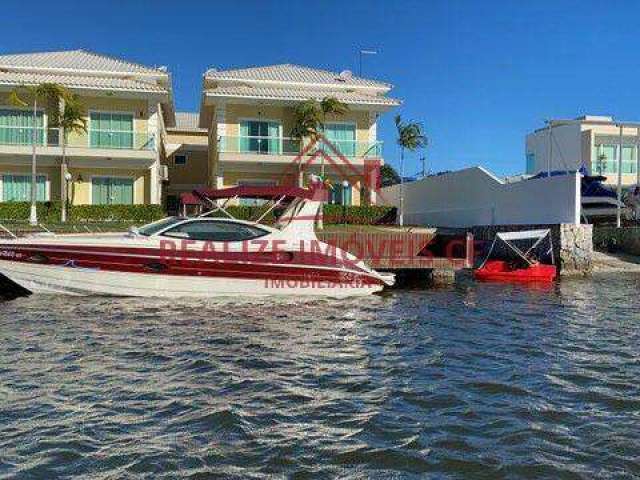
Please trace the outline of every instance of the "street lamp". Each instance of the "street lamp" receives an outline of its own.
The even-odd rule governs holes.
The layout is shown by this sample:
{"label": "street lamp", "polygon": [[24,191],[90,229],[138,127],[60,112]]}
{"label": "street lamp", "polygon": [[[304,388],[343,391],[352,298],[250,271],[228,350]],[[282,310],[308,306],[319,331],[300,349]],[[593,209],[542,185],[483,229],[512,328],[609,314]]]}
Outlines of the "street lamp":
{"label": "street lamp", "polygon": [[69,187],[69,183],[71,182],[72,178],[72,177],[71,173],[67,171],[64,175],[65,185],[65,198],[61,199],[64,203],[65,208],[64,209],[64,218],[62,218],[63,222],[67,220],[68,209]]}
{"label": "street lamp", "polygon": [[343,224],[346,223],[346,209],[347,205],[346,203],[347,197],[346,199],[346,194],[350,185],[348,181],[344,180],[341,185],[342,187],[341,198],[342,196],[342,220]]}

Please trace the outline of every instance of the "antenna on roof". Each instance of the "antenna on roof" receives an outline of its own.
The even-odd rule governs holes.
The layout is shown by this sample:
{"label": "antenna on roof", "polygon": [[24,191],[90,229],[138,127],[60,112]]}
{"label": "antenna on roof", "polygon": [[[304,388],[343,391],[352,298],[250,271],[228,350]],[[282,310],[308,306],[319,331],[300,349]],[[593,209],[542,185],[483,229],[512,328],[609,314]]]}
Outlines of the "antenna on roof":
{"label": "antenna on roof", "polygon": [[361,49],[359,52],[359,76],[362,76],[362,63],[363,55],[377,55],[379,51],[372,49]]}

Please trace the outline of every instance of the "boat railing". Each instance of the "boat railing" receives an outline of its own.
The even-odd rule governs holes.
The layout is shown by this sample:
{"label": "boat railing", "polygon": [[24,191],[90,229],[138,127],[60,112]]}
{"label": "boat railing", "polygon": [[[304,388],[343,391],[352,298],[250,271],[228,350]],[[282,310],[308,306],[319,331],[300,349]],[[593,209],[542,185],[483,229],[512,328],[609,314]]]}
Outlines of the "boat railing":
{"label": "boat railing", "polygon": [[19,237],[1,223],[0,225],[0,230],[1,230],[6,233],[11,237],[15,239]]}
{"label": "boat railing", "polygon": [[9,238],[13,239],[33,235],[79,234],[91,234],[111,232],[127,232],[131,226],[131,222],[115,222],[111,223],[97,222],[39,223],[36,225],[31,225],[27,220],[14,220],[0,219],[0,239],[5,239]]}

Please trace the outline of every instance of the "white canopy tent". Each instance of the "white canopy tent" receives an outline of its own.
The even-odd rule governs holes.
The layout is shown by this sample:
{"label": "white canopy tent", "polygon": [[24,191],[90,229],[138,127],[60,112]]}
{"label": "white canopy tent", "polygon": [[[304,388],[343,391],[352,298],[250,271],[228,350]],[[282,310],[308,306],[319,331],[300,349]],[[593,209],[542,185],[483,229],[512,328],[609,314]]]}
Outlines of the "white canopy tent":
{"label": "white canopy tent", "polygon": [[[533,264],[531,257],[532,252],[548,237],[549,247],[545,254],[551,254],[552,264],[555,264],[553,249],[553,245],[550,229],[539,229],[537,230],[532,230],[508,232],[501,232],[497,233],[493,241],[490,249],[480,268],[485,265],[495,247],[497,240],[499,239],[520,257],[529,265]],[[536,240],[527,250],[523,250],[513,243],[522,240]]]}

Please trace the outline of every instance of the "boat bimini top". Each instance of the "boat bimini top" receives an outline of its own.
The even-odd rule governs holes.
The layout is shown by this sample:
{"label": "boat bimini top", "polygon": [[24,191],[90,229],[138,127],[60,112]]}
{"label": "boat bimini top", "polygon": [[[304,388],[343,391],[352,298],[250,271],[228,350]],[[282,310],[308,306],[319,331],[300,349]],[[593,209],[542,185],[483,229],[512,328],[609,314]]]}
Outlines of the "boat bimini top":
{"label": "boat bimini top", "polygon": [[[480,268],[485,265],[499,240],[526,262],[530,267],[533,263],[531,256],[535,249],[542,244],[545,239],[548,239],[548,249],[544,255],[550,255],[552,264],[555,264],[553,249],[553,243],[550,229],[539,229],[537,230],[531,230],[508,232],[500,232],[496,234],[487,255]],[[520,248],[514,243],[523,240],[534,241],[532,245],[526,250]]]}
{"label": "boat bimini top", "polygon": [[319,183],[314,183],[310,189],[292,186],[240,186],[221,189],[198,189],[180,196],[182,205],[198,205],[203,206],[208,210],[199,217],[209,216],[219,212],[232,219],[236,219],[228,210],[229,203],[241,198],[247,198],[267,201],[266,205],[262,205],[264,209],[256,220],[252,219],[252,223],[260,223],[277,207],[286,205],[286,209],[279,217],[275,225],[276,228],[283,229],[295,221],[296,229],[300,231],[312,229],[322,203],[326,199],[328,191]]}

